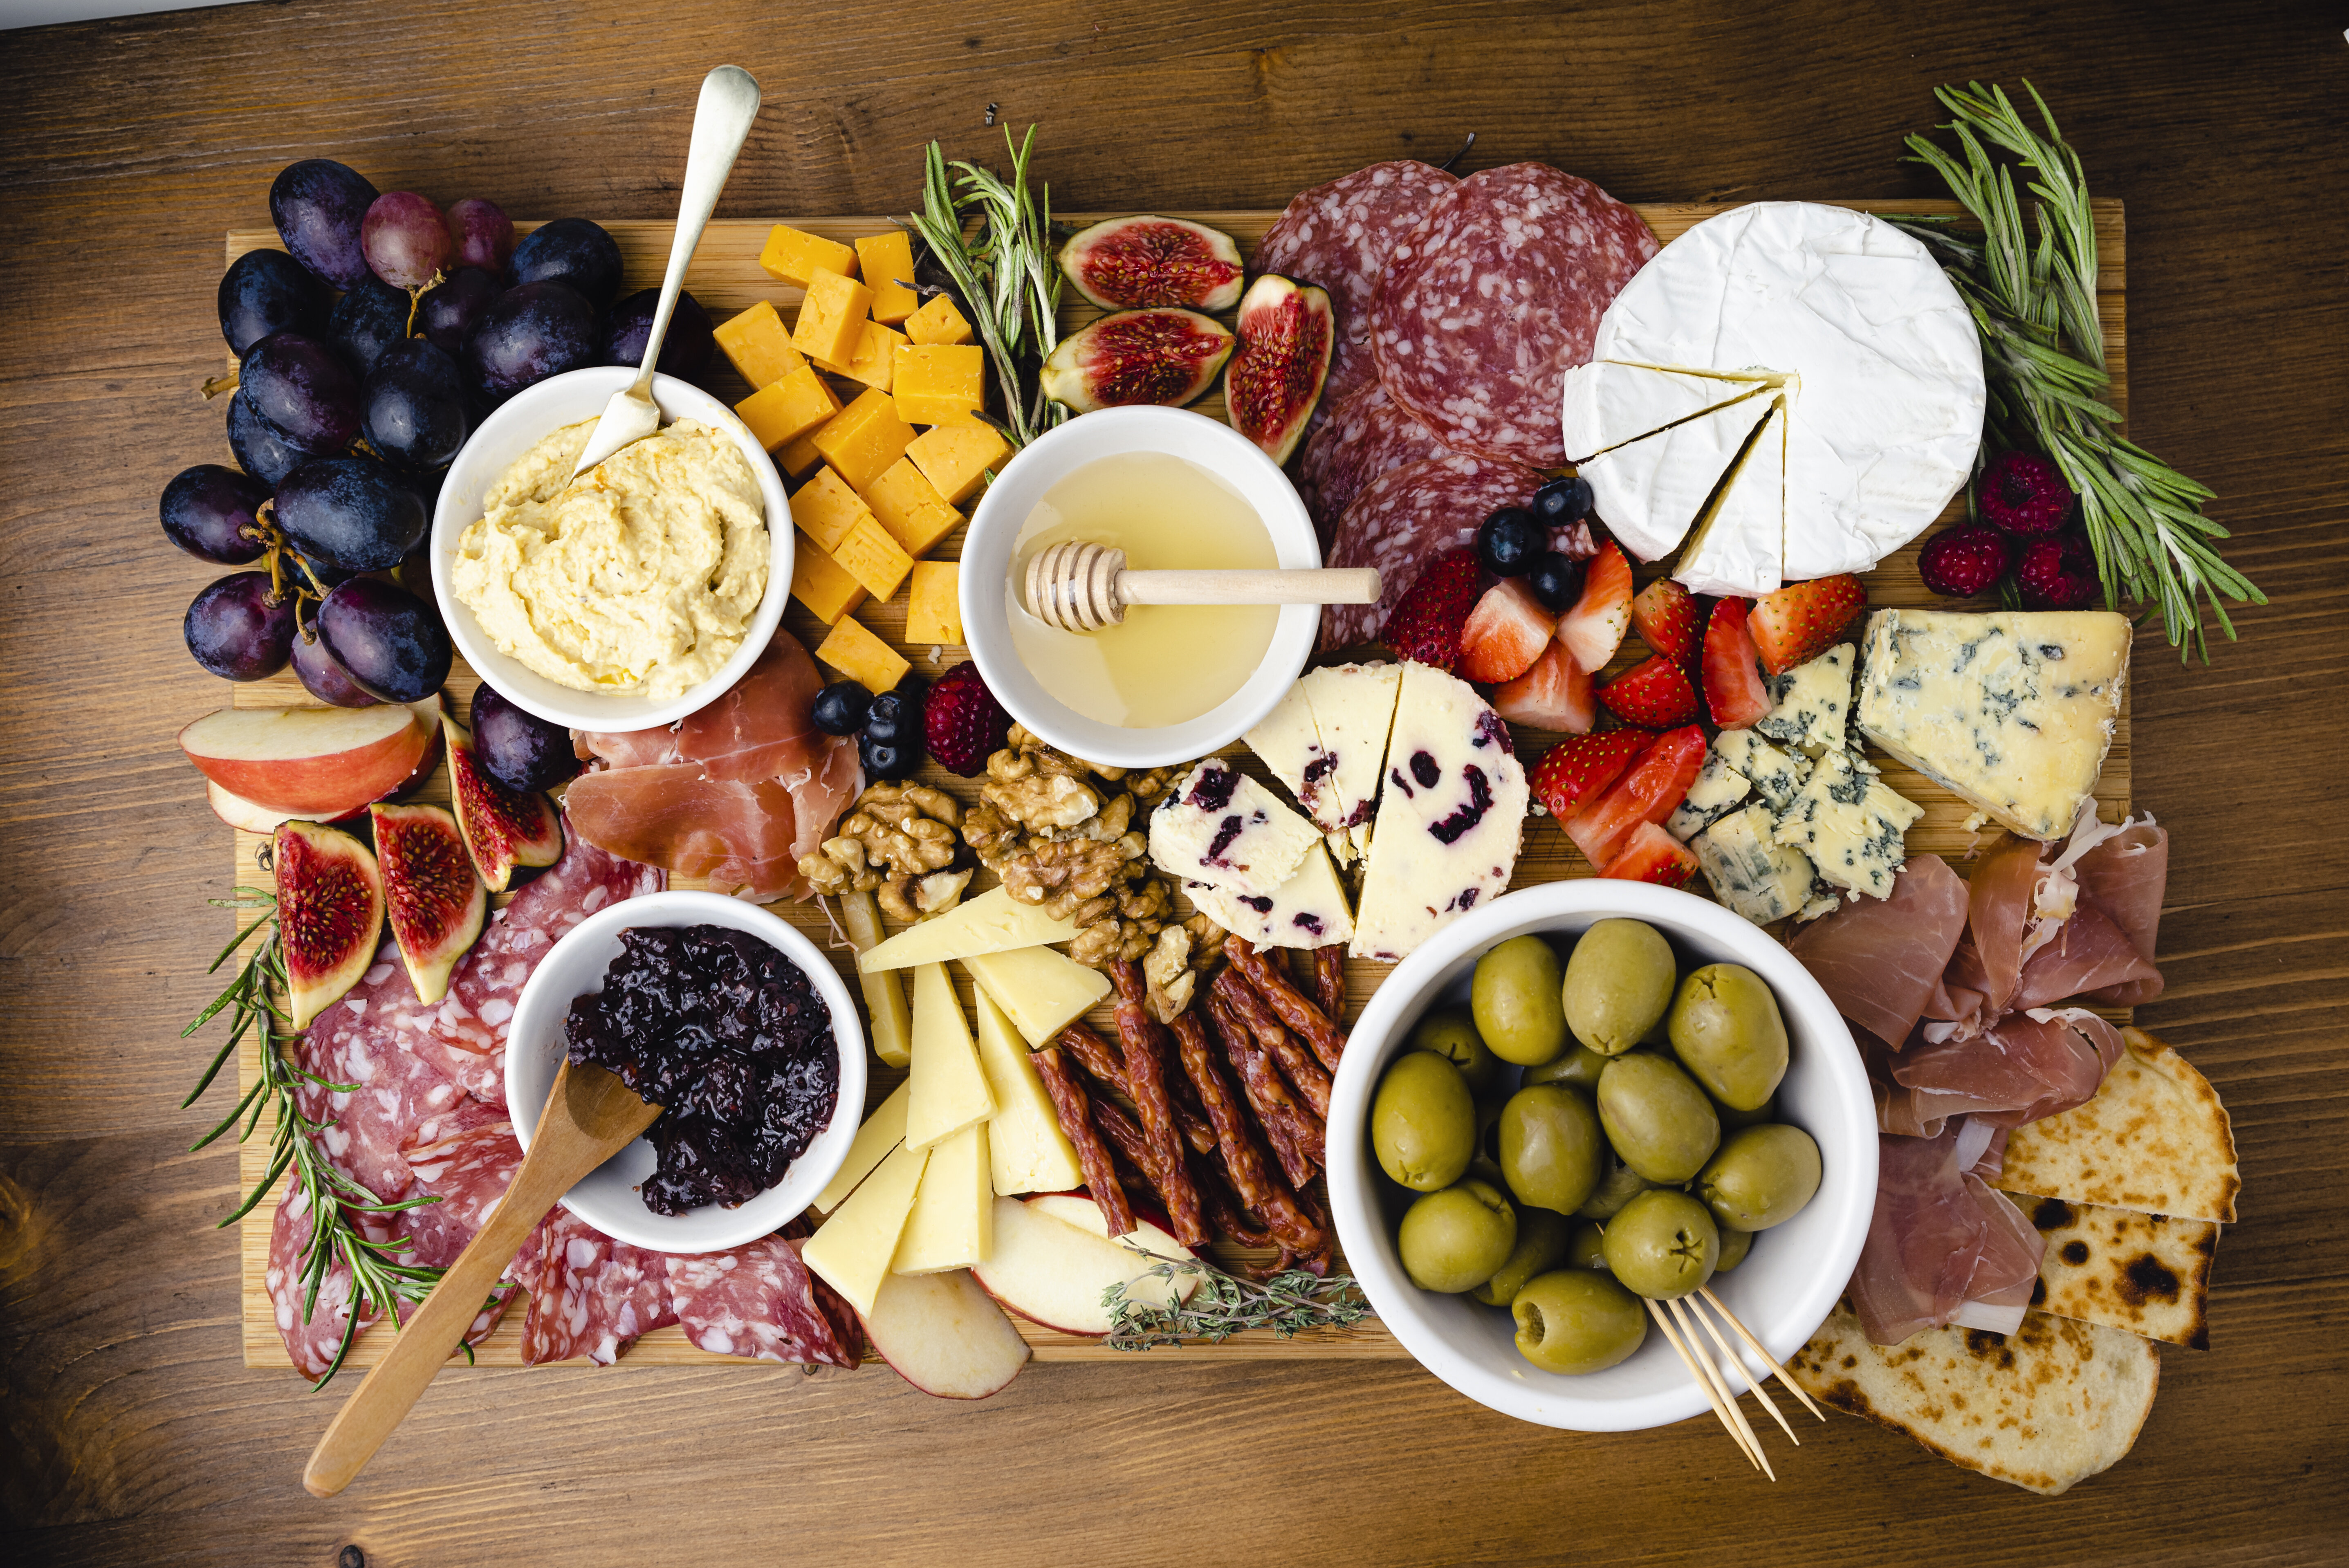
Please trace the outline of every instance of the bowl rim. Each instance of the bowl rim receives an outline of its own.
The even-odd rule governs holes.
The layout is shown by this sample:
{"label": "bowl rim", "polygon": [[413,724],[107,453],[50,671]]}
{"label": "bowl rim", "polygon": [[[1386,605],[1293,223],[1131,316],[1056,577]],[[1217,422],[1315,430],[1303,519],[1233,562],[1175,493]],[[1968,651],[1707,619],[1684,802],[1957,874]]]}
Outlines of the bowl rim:
{"label": "bowl rim", "polygon": [[[764,939],[802,970],[831,1011],[839,1067],[837,1096],[832,1119],[776,1184],[732,1210],[709,1204],[680,1216],[655,1215],[617,1175],[593,1186],[647,1141],[640,1138],[558,1200],[563,1208],[617,1241],[663,1253],[697,1253],[726,1250],[763,1237],[802,1214],[843,1166],[864,1117],[867,1073],[865,1041],[854,1001],[836,968],[812,941],[767,909],[724,894],[695,890],[664,890],[621,901],[592,914],[564,934],[535,965],[517,1000],[509,1028],[503,1083],[516,1137],[526,1155],[560,1062],[560,1023],[574,998],[599,989],[609,958],[577,989],[559,977],[587,949],[616,944],[619,931],[636,926],[728,925]],[[524,1042],[552,1033],[556,1048],[533,1052]],[[533,1081],[538,1062],[546,1062],[543,1085]]]}
{"label": "bowl rim", "polygon": [[1218,707],[1181,725],[1133,729],[1085,718],[1045,693],[1012,645],[1001,583],[1008,580],[1013,544],[1034,503],[1056,480],[1099,459],[1132,452],[1159,453],[1190,459],[1240,490],[1264,521],[1280,568],[1317,568],[1323,563],[1319,536],[1292,483],[1268,454],[1228,425],[1188,408],[1140,405],[1100,409],[1071,419],[1038,438],[1010,459],[978,501],[965,537],[957,593],[966,645],[991,692],[1020,724],[1060,750],[1110,765],[1141,769],[1186,761],[1220,750],[1262,721],[1288,692],[1311,657],[1320,621],[1318,605],[1291,605],[1281,608],[1270,644],[1255,674]]}
{"label": "bowl rim", "polygon": [[[710,676],[657,705],[626,694],[579,692],[561,687],[500,652],[454,591],[450,575],[461,534],[481,514],[477,505],[458,503],[494,444],[517,428],[531,432],[521,451],[555,429],[597,417],[611,395],[627,386],[637,372],[631,366],[594,366],[551,377],[515,394],[478,424],[449,468],[435,503],[428,546],[433,593],[444,624],[468,667],[516,705],[549,722],[592,732],[665,727],[717,700],[734,686],[765,651],[782,622],[796,554],[789,497],[771,457],[734,411],[717,397],[681,378],[656,373],[651,392],[665,421],[693,418],[726,433],[749,462],[761,491],[771,549],[766,589],[735,653]],[[574,417],[550,418],[546,407],[576,397],[586,411]],[[483,492],[498,475],[482,475],[479,488]],[[612,711],[622,703],[634,705],[627,713]]]}
{"label": "bowl rim", "polygon": [[[1850,1031],[1818,983],[1781,943],[1732,911],[1685,892],[1624,881],[1580,878],[1516,890],[1453,923],[1402,962],[1381,984],[1352,1030],[1333,1086],[1328,1136],[1330,1204],[1348,1266],[1381,1322],[1420,1365],[1456,1391],[1500,1413],[1556,1429],[1589,1431],[1637,1430],[1673,1423],[1705,1412],[1709,1402],[1692,1381],[1656,1393],[1595,1397],[1573,1393],[1574,1379],[1527,1367],[1500,1377],[1453,1345],[1420,1305],[1424,1294],[1393,1264],[1365,1127],[1375,1082],[1386,1062],[1404,1047],[1403,1028],[1458,976],[1444,975],[1466,954],[1513,935],[1619,916],[1639,919],[1725,949],[1768,981],[1784,1011],[1821,1049],[1806,1068],[1824,1070],[1834,1113],[1834,1126],[1806,1125],[1831,1160],[1853,1171],[1826,1246],[1803,1285],[1764,1326],[1748,1324],[1782,1363],[1808,1340],[1842,1295],[1867,1234],[1877,1183],[1878,1142],[1873,1095]],[[1739,1389],[1768,1377],[1767,1369],[1745,1352],[1725,1372]]]}

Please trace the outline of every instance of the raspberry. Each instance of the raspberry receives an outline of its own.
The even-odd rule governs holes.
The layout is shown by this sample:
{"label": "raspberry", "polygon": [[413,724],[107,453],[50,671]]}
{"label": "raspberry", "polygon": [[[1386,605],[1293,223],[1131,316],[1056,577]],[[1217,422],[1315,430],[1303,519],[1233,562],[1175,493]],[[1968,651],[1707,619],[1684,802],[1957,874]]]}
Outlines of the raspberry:
{"label": "raspberry", "polygon": [[987,686],[976,664],[967,663],[949,669],[930,690],[924,717],[926,739],[929,754],[942,766],[963,777],[975,777],[983,770],[988,755],[1005,746],[1011,718]]}
{"label": "raspberry", "polygon": [[2083,535],[2068,534],[2057,539],[2034,540],[2023,547],[2015,571],[2023,607],[2035,611],[2080,610],[2101,599],[2101,584],[2093,556]]}
{"label": "raspberry", "polygon": [[1992,525],[2018,537],[2033,538],[2054,533],[2070,515],[2075,499],[2052,459],[2034,454],[2011,450],[2000,453],[1987,467],[1977,486],[1977,500],[1982,513]]}
{"label": "raspberry", "polygon": [[2006,538],[1995,530],[1979,525],[1961,525],[1937,535],[1923,546],[1919,556],[1919,571],[1926,587],[1935,593],[1955,597],[1970,597],[1989,592],[2008,568],[2012,549]]}

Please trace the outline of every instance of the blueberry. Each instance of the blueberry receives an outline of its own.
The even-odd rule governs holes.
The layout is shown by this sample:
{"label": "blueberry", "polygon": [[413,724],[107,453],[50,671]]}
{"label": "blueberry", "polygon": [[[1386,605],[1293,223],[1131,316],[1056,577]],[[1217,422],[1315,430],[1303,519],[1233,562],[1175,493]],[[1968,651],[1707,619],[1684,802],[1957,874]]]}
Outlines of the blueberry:
{"label": "blueberry", "polygon": [[860,682],[843,680],[825,686],[815,697],[812,710],[812,721],[820,731],[833,736],[843,736],[854,733],[864,726],[873,701],[873,695]]}
{"label": "blueberry", "polygon": [[1519,576],[1547,543],[1547,531],[1527,509],[1511,506],[1496,510],[1486,518],[1478,531],[1476,542],[1480,562],[1485,570],[1499,577]]}
{"label": "blueberry", "polygon": [[[902,678],[895,689],[874,696],[862,726],[861,738],[878,745],[902,750],[909,755],[904,769],[908,774],[922,752],[923,711],[927,682],[910,675]],[[904,777],[903,773],[885,777]]]}
{"label": "blueberry", "polygon": [[918,758],[918,752],[893,742],[876,741],[869,732],[858,736],[859,759],[869,780],[895,781],[911,776]]}
{"label": "blueberry", "polygon": [[1566,525],[1579,521],[1589,516],[1593,504],[1592,490],[1588,481],[1578,476],[1553,480],[1537,491],[1532,503],[1533,515],[1545,525]]}
{"label": "blueberry", "polygon": [[1583,573],[1580,563],[1560,552],[1550,551],[1534,562],[1527,574],[1527,585],[1544,608],[1560,614],[1570,607],[1579,595]]}

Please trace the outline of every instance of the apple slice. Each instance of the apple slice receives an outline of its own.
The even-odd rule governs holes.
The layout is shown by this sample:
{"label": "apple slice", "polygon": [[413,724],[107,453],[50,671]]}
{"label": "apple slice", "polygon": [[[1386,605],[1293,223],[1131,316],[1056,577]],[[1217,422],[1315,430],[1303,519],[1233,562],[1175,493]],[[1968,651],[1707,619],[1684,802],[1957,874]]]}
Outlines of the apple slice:
{"label": "apple slice", "polygon": [[875,1350],[912,1386],[938,1398],[983,1399],[1011,1383],[1031,1353],[1004,1313],[964,1270],[926,1274],[885,1276],[874,1296],[872,1310],[858,1316]]}
{"label": "apple slice", "polygon": [[357,709],[320,707],[218,710],[194,721],[180,731],[179,742],[193,765],[211,781],[259,808],[323,820],[347,815],[396,790],[411,777],[430,748],[432,731],[403,704]]}
{"label": "apple slice", "polygon": [[[1106,1336],[1112,1326],[1102,1295],[1112,1285],[1127,1284],[1135,1298],[1166,1304],[1187,1297],[1197,1285],[1196,1274],[1173,1282],[1142,1277],[1155,1264],[1109,1238],[1098,1210],[1089,1198],[1050,1195],[1026,1202],[1001,1196],[995,1201],[993,1245],[987,1259],[970,1271],[980,1285],[1002,1305],[1039,1325],[1078,1336]],[[1131,1238],[1135,1243],[1171,1259],[1193,1255],[1161,1229],[1145,1222]],[[1058,1205],[1070,1218],[1059,1217],[1049,1205]],[[1092,1211],[1090,1226],[1081,1211]]]}

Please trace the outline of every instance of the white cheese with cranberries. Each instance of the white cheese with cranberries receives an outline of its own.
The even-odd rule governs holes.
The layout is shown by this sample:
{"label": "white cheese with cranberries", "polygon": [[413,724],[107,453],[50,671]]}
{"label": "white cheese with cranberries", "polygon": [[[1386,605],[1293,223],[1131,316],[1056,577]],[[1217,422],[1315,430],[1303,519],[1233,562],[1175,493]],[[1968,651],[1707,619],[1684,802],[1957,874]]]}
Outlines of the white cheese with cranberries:
{"label": "white cheese with cranberries", "polygon": [[1814,758],[1845,747],[1847,724],[1851,704],[1855,651],[1850,644],[1839,644],[1806,664],[1773,679],[1770,685],[1775,702],[1771,712],[1752,726],[1756,734],[1785,748],[1797,748]]}
{"label": "white cheese with cranberries", "polygon": [[1319,838],[1312,825],[1224,758],[1211,758],[1200,762],[1152,813],[1148,837],[1152,860],[1158,869],[1181,881],[1203,882],[1226,892],[1259,895],[1276,892],[1289,878]]}
{"label": "white cheese with cranberries", "polygon": [[1350,863],[1365,852],[1371,841],[1382,760],[1402,682],[1400,665],[1348,664],[1307,672],[1269,716],[1244,738],[1327,835],[1330,850],[1341,862]]}
{"label": "white cheese with cranberries", "polygon": [[1757,802],[1719,820],[1689,842],[1716,897],[1730,909],[1759,925],[1795,915],[1811,901],[1816,872],[1804,851],[1775,841],[1775,823],[1768,805]]}
{"label": "white cheese with cranberries", "polygon": [[1824,881],[1837,887],[1878,898],[1888,897],[1905,856],[1904,831],[1922,815],[1922,808],[1899,796],[1878,778],[1854,766],[1847,753],[1838,749],[1823,756],[1796,796],[1777,816],[1775,842],[1804,850]]}
{"label": "white cheese with cranberries", "polygon": [[1612,449],[1766,389],[1769,384],[1764,377],[1729,377],[1595,360],[1568,370],[1564,379],[1562,425],[1568,461],[1578,466]]}
{"label": "white cheese with cranberries", "polygon": [[1324,845],[1316,843],[1307,853],[1294,875],[1271,895],[1237,894],[1198,882],[1186,883],[1185,890],[1195,906],[1223,928],[1258,947],[1272,946],[1309,948],[1351,941],[1353,923],[1347,898]]}

